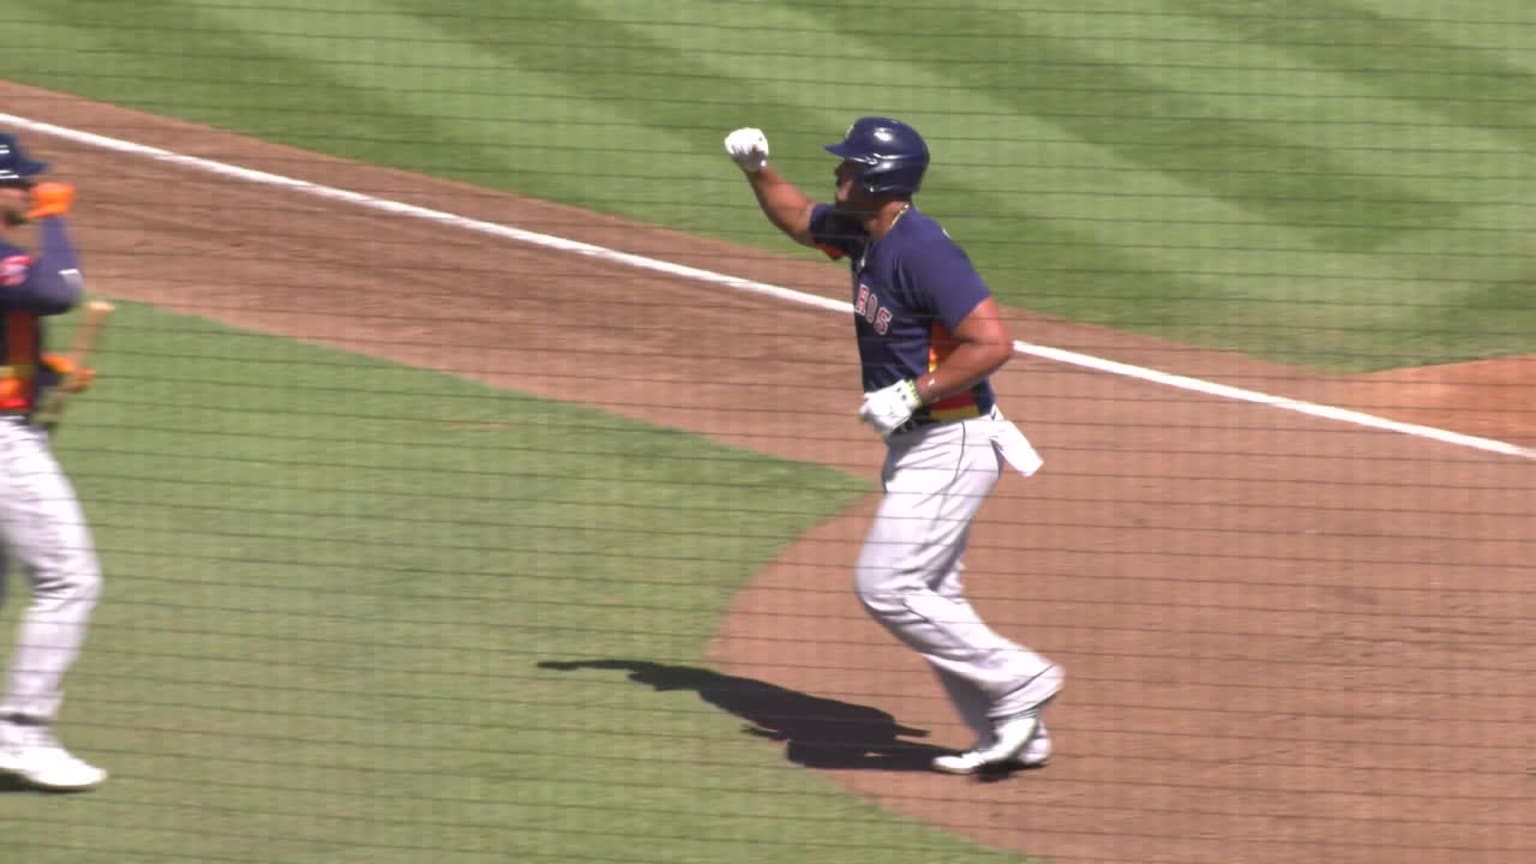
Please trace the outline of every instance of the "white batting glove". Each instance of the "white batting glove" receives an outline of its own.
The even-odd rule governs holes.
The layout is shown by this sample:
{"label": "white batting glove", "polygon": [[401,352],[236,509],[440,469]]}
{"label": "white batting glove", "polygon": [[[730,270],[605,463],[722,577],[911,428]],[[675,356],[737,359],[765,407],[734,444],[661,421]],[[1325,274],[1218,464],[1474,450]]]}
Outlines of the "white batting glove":
{"label": "white batting glove", "polygon": [[859,418],[873,427],[883,436],[887,436],[910,419],[916,410],[922,407],[922,401],[918,394],[915,381],[907,379],[878,390],[864,394],[864,400],[859,412]]}
{"label": "white batting glove", "polygon": [[749,127],[735,130],[726,137],[724,143],[726,152],[742,170],[748,173],[757,173],[766,166],[769,150],[768,142],[763,132],[759,129]]}

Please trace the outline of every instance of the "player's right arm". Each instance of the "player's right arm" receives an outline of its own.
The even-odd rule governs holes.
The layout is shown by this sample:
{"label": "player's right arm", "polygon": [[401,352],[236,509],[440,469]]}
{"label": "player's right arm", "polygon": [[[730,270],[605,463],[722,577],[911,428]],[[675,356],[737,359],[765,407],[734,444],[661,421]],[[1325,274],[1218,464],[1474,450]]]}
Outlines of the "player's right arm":
{"label": "player's right arm", "polygon": [[812,213],[817,205],[795,186],[780,175],[769,165],[760,170],[746,175],[761,208],[772,224],[796,242],[808,246],[816,246],[811,229]]}
{"label": "player's right arm", "polygon": [[797,242],[807,246],[819,246],[812,232],[812,217],[817,204],[768,164],[768,143],[762,131],[754,128],[743,128],[730,133],[723,142],[727,153],[744,173],[764,214],[775,227]]}
{"label": "player's right arm", "polygon": [[56,184],[41,184],[33,192],[35,208],[28,215],[38,225],[39,251],[35,257],[14,250],[0,257],[0,309],[17,310],[39,315],[55,315],[67,312],[79,303],[83,294],[77,256],[62,218],[68,211],[73,198],[73,187]]}
{"label": "player's right arm", "polygon": [[60,219],[48,218],[39,221],[40,253],[35,257],[23,254],[10,254],[0,260],[0,309],[18,310],[38,315],[55,315],[67,312],[80,302],[82,291],[76,254]]}

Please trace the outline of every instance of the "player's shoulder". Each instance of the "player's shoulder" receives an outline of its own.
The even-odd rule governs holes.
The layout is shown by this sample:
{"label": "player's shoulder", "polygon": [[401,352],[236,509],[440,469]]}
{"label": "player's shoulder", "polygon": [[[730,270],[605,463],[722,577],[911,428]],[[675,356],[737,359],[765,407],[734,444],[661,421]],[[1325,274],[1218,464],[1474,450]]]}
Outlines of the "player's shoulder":
{"label": "player's shoulder", "polygon": [[914,210],[907,215],[911,222],[906,227],[901,245],[902,257],[906,259],[921,258],[948,262],[953,265],[970,265],[969,255],[938,219]]}
{"label": "player's shoulder", "polygon": [[937,218],[918,210],[914,207],[903,220],[908,223],[904,245],[912,247],[926,247],[939,246],[959,249],[960,247],[944,224]]}

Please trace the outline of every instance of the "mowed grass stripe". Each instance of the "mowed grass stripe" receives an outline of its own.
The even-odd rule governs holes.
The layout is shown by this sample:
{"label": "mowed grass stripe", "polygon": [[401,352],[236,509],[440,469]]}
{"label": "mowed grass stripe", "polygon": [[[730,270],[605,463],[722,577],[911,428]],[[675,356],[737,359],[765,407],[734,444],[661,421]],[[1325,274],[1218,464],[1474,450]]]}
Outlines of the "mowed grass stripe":
{"label": "mowed grass stripe", "polygon": [[[1536,145],[1536,106],[1530,99],[1536,85],[1529,58],[1512,63],[1500,48],[1498,31],[1527,29],[1504,26],[1454,26],[1442,21],[1430,23],[1402,19],[1403,9],[1379,11],[1360,4],[1325,0],[1257,0],[1243,5],[1237,15],[1232,4],[1213,0],[1171,0],[1182,7],[1208,16],[1211,21],[1249,39],[1266,42],[1295,56],[1360,80],[1364,85],[1393,98],[1415,103],[1457,125],[1494,131],[1522,149]],[[1442,15],[1460,8],[1455,4],[1441,4]],[[1523,45],[1508,53],[1516,57],[1531,46]]]}
{"label": "mowed grass stripe", "polygon": [[[1456,208],[1418,195],[1409,187],[1361,176],[1338,163],[1325,149],[1307,144],[1283,123],[1226,116],[1190,94],[1166,89],[1135,68],[1138,63],[1154,62],[1160,47],[1156,41],[1122,40],[1095,45],[1041,33],[1026,16],[983,13],[967,6],[911,13],[899,21],[865,16],[860,9],[795,0],[802,8],[816,9],[832,26],[884,44],[935,71],[987,90],[1014,110],[1047,118],[1085,141],[1111,148],[1127,160],[1153,170],[1178,172],[1183,179],[1277,223],[1309,230],[1319,247],[1364,248],[1384,242],[1403,229],[1439,223],[1452,217]],[[1393,202],[1387,221],[1361,219],[1360,202]]]}
{"label": "mowed grass stripe", "polygon": [[[935,165],[924,205],[964,238],[1004,296],[1044,310],[1066,302],[1075,314],[1156,330],[1165,322],[1202,321],[1199,341],[1215,345],[1237,333],[1273,327],[1274,308],[1254,307],[1255,297],[1294,297],[1299,280],[1312,279],[1306,291],[1329,302],[1265,348],[1304,358],[1304,341],[1322,327],[1353,335],[1381,314],[1406,287],[1376,261],[1346,254],[1319,264],[1320,252],[1298,231],[1260,221],[1229,202],[1181,185],[1177,176],[1124,164],[1111,153],[1073,141],[1061,143],[1060,159],[1041,158],[1041,139],[1064,139],[1046,122],[1012,113],[981,91],[970,90],[881,51],[879,46],[832,30],[806,11],[765,6],[750,32],[720,24],[716,9],[697,3],[675,3],[655,22],[626,4],[589,0],[585,7],[614,16],[615,25],[588,29],[594,48],[659,46],[662,57],[689,56],[674,68],[693,100],[717,99],[720,88],[752,94],[742,118],[770,129],[781,169],[803,179],[811,193],[824,194],[820,175],[828,164],[819,147],[856,112],[887,109],[949,138],[932,136],[948,155]],[[647,106],[643,81],[657,72],[650,49],[617,51],[627,80],[635,82],[632,105]],[[722,197],[743,202],[741,236],[750,242],[775,241],[730,173]],[[801,36],[793,47],[800,62],[786,68],[784,46],[744,38],[762,29]],[[1097,183],[1064,182],[1060,162],[1077,158],[1076,180],[1092,174]],[[851,62],[866,72],[863,80],[845,84],[838,78]],[[1114,218],[1105,218],[1105,197],[1118,204]],[[1128,319],[1124,306],[1137,297],[1136,317]],[[820,108],[814,115],[793,107],[796,103]],[[713,48],[689,50],[702,40]]]}
{"label": "mowed grass stripe", "polygon": [[[422,153],[415,169],[460,178],[642,217],[656,197],[653,184],[658,170],[682,174],[676,159],[687,152],[686,133],[662,125],[648,126],[630,122],[603,102],[588,98],[557,71],[516,65],[508,53],[486,51],[445,28],[456,16],[415,14],[382,0],[353,3],[344,10],[278,10],[223,0],[205,0],[205,6],[227,25],[244,28],[270,52],[327,67],[351,85],[386,101],[388,115],[431,118],[443,128],[445,140],[473,142],[482,157],[459,166],[432,150],[433,140],[397,141]],[[506,25],[511,35],[529,45],[548,45],[573,22],[568,18],[527,17],[520,11],[516,17],[479,21],[486,30]],[[669,195],[669,205],[683,206]]]}
{"label": "mowed grass stripe", "polygon": [[[1040,185],[1019,186],[1020,198],[1048,201],[1053,218],[1081,203],[1087,220],[1097,211],[1105,242],[1133,245],[1149,273],[1166,259],[1154,247],[1189,247],[1183,268],[1170,275],[1180,283],[1171,291],[1148,292],[1135,318],[1109,308],[1110,321],[1155,331],[1141,323],[1164,312],[1181,338],[1204,344],[1243,344],[1269,356],[1336,369],[1369,368],[1415,362],[1440,345],[1468,346],[1465,332],[1425,339],[1436,308],[1463,308],[1463,288],[1484,278],[1463,259],[1458,269],[1412,249],[1425,232],[1466,232],[1460,217],[1474,212],[1456,203],[1463,177],[1488,167],[1465,155],[1506,145],[1481,130],[1457,128],[1459,163],[1423,170],[1412,145],[1434,153],[1433,137],[1445,138],[1444,119],[1374,93],[1348,77],[1305,65],[1266,46],[1250,47],[1189,15],[1128,15],[1110,12],[1111,4],[1092,2],[1085,13],[1033,16],[1039,27],[1057,37],[1087,45],[1099,27],[1114,34],[1116,20],[1131,34],[1166,26],[1158,43],[1168,51],[1142,68],[1160,86],[1188,90],[1213,104],[1213,115],[1268,113],[1277,123],[1306,121],[1306,99],[1288,96],[1284,82],[1289,75],[1304,75],[1303,93],[1311,86],[1344,98],[1326,100],[1315,125],[1331,148],[1343,154],[1330,170],[1402,187],[1426,187],[1422,174],[1447,175],[1433,189],[1447,199],[1433,205],[1438,216],[1453,212],[1457,218],[1426,228],[1408,213],[1403,230],[1373,251],[1351,246],[1346,232],[1324,227],[1306,236],[1280,225],[1253,225],[1253,214],[1235,224],[1210,226],[1205,249],[1184,241],[1183,220],[1203,202],[1163,186],[1147,201],[1161,211],[1142,223],[1135,209],[1135,182],[1149,175],[1182,176],[1188,171],[1127,171],[1113,188],[1056,195],[1072,171],[1049,172]],[[1399,201],[1355,202],[1356,218],[1374,224],[1392,220]],[[1350,117],[1346,99],[1360,100],[1385,116],[1376,124]],[[1316,248],[1312,243],[1318,232],[1335,234],[1333,248]],[[1257,90],[1253,99],[1233,94],[1227,78],[1238,78],[1237,88]],[[1104,296],[1102,280],[1081,291],[1088,299]],[[1090,147],[1068,148],[1062,160],[1081,160]],[[1401,129],[1422,133],[1403,153]],[[1085,304],[1079,296],[1067,301],[1080,317]],[[1502,188],[1492,179],[1472,194]],[[1331,174],[1312,172],[1318,182],[1332,182]],[[1507,348],[1513,339],[1500,334],[1493,340]],[[964,111],[941,117],[946,128]],[[1264,176],[1271,168],[1261,164],[1249,172]],[[1083,262],[1080,271],[1099,273],[1092,262]],[[1501,239],[1507,251],[1517,238],[1506,234]],[[1377,129],[1399,129],[1397,135],[1375,135]],[[1026,302],[1046,309],[1036,294]],[[1486,311],[1490,299],[1470,306]]]}
{"label": "mowed grass stripe", "polygon": [[[1029,16],[1041,31],[1088,44],[1099,39],[1099,32],[1132,29],[1138,34],[1127,41],[1156,48],[1156,58],[1136,66],[1161,87],[1197,96],[1221,116],[1254,118],[1303,130],[1309,143],[1333,154],[1340,169],[1356,176],[1414,187],[1419,197],[1457,206],[1461,210],[1503,200],[1531,200],[1526,191],[1536,191],[1536,159],[1493,132],[1451,121],[1423,101],[1383,91],[1353,69],[1336,67],[1293,54],[1286,43],[1268,38],[1261,23],[1252,24],[1253,33],[1238,33],[1217,24],[1221,17],[1179,10],[1191,4],[1186,0],[1147,0],[1141,8],[1168,11],[1140,14],[1110,12],[1123,0],[1084,0],[1085,12]],[[1233,15],[1228,20],[1250,21]]]}
{"label": "mowed grass stripe", "polygon": [[[908,119],[926,132],[936,154],[920,201],[993,270],[1024,278],[1052,271],[1041,257],[1059,255],[1096,278],[1131,271],[1155,280],[1157,272],[1196,274],[1216,246],[1235,254],[1274,248],[1277,229],[1227,202],[1182,185],[1176,178],[1128,165],[1106,150],[1064,138],[1049,122],[1011,112],[988,92],[969,88],[883,51],[877,43],[830,31],[814,14],[769,6],[757,22],[777,32],[806,33],[808,42],[793,69],[783,69],[784,56],[775,51],[741,54],[705,52],[711,75],[739,74],[742,91],[752,91],[751,108],[736,113],[768,129],[777,164],[811,194],[824,199],[830,196],[832,157],[822,151],[858,113],[890,113]],[[664,23],[628,23],[633,38],[668,42],[681,50],[716,13],[711,4],[682,0],[671,5],[672,18]],[[732,173],[725,194],[741,204],[752,200]],[[851,63],[866,71],[860,81],[845,83],[838,78]],[[1104,198],[1114,199],[1120,216],[1109,230]],[[750,233],[766,231],[754,208],[748,208]],[[1176,296],[1182,291],[1168,282],[1162,296]],[[815,111],[788,108],[795,97]]]}
{"label": "mowed grass stripe", "polygon": [[[407,116],[394,111],[385,95],[342,79],[333,63],[307,62],[273,53],[253,33],[207,15],[198,6],[181,3],[134,4],[129,20],[112,20],[121,7],[88,1],[40,6],[47,20],[21,26],[9,55],[22,57],[29,74],[17,79],[62,90],[90,93],[95,98],[151,112],[169,114],[317,150],[346,150],[353,158],[395,164],[424,161],[400,151],[419,148],[443,168],[482,161],[486,153],[458,138],[431,113]],[[69,61],[62,61],[53,46],[63,42],[75,47]]]}
{"label": "mowed grass stripe", "polygon": [[[852,116],[878,97],[876,84],[838,88],[832,66],[848,62],[823,53],[841,41],[841,56],[875,54],[869,47],[827,33],[824,45],[815,43],[820,22],[810,15],[787,21],[785,12],[766,7],[760,25],[806,33],[812,43],[791,69],[784,68],[784,56],[771,50],[754,52],[731,37],[752,35],[725,29],[722,49],[697,51],[690,48],[718,19],[718,10],[687,2],[671,4],[666,24],[635,20],[632,6],[596,3],[585,6],[615,16],[618,23],[588,22],[582,29],[593,53],[590,63],[572,62],[562,46],[512,38],[481,26],[460,34],[460,38],[485,40],[483,49],[509,51],[523,67],[570,69],[571,89],[614,103],[615,110],[633,113],[637,122],[698,123],[681,114],[675,121],[666,115],[680,95],[694,112],[701,101],[722,101],[722,94],[750,93],[751,99],[729,107],[731,122],[702,128],[692,143],[700,150],[709,199],[723,210],[712,229],[749,242],[788,250],[784,241],[764,223],[744,185],[719,149],[722,135],[735,124],[758,124],[770,130],[777,162],[813,196],[828,198],[833,161],[820,147],[835,140]],[[1103,283],[1121,279],[1176,302],[1189,293],[1149,272],[1137,256],[1102,246],[1090,235],[1041,218],[1026,227],[1027,236],[1019,235],[1019,215],[1009,216],[1024,201],[986,191],[1004,185],[998,171],[987,169],[964,173],[964,154],[935,166],[938,175],[923,203],[969,242],[988,267],[1001,295],[1034,301],[1051,292],[1078,298],[1098,290],[1108,307],[1124,301]],[[918,99],[926,109],[956,111],[953,88],[931,85]],[[649,92],[659,71],[677,84],[658,113]],[[900,84],[898,63],[871,67],[872,80]],[[998,114],[998,107],[983,100],[961,117],[975,119]],[[885,105],[900,114],[914,105]],[[906,66],[915,79],[922,71]]]}
{"label": "mowed grass stripe", "polygon": [[[1146,81],[1201,101],[1213,120],[1260,110],[1277,126],[1310,124],[1335,160],[1317,180],[1342,172],[1422,190],[1418,198],[1458,207],[1452,220],[1404,231],[1409,214],[1365,238],[1284,224],[1184,175],[1203,176],[1198,148],[1229,146],[1223,141],[1192,141],[1187,167],[1151,166],[1005,101],[934,64],[914,63],[860,21],[832,25],[811,5],[756,4],[752,18],[722,18],[713,4],[588,0],[580,7],[537,7],[564,24],[519,28],[530,12],[489,3],[445,10],[416,0],[263,4],[216,0],[157,6],[147,30],[138,10],[93,0],[68,5],[67,26],[9,0],[0,0],[0,14],[13,17],[24,46],[82,42],[69,34],[124,34],[111,51],[131,55],[135,69],[162,68],[115,84],[99,73],[102,55],[19,50],[0,61],[11,77],[52,87],[64,79],[90,92],[330,152],[531,193],[784,251],[717,148],[724,130],[751,122],[771,129],[779,164],[810,189],[825,189],[828,168],[819,147],[857,111],[902,112],[930,128],[941,155],[922,201],[968,245],[1005,300],[1048,312],[1332,368],[1371,368],[1387,355],[1420,361],[1458,356],[1410,353],[1430,342],[1404,336],[1397,323],[1416,331],[1434,323],[1408,320],[1428,308],[1476,309],[1491,334],[1508,322],[1489,310],[1510,305],[1527,261],[1531,157],[1495,131],[1464,126],[1265,44],[1244,52],[1245,38],[1167,0],[1137,6],[1102,0],[1027,15],[1036,37],[1109,52],[1155,43],[1166,51],[1134,60]],[[248,28],[277,32],[287,47],[198,35]],[[484,19],[507,32],[466,47],[458,34]],[[530,71],[505,44],[520,41],[548,46]],[[568,57],[564,51],[595,18],[603,35]],[[1374,227],[1380,220],[1364,202],[1355,216]],[[1264,152],[1311,143],[1252,142]],[[312,32],[335,46],[295,45]],[[974,21],[960,20],[957,40],[975,33]],[[370,43],[382,51],[331,56]],[[455,105],[435,93],[472,95]],[[907,20],[912,9],[897,7],[888,18]],[[646,125],[685,125],[682,135]],[[700,89],[698,69],[715,82]],[[951,67],[975,65],[965,53]],[[223,15],[252,16],[238,25]]]}
{"label": "mowed grass stripe", "polygon": [[[557,93],[564,108],[607,105],[616,119],[632,111],[635,124],[654,121],[670,140],[687,117],[666,112],[683,108],[670,89],[660,111],[653,90],[658,73],[673,82],[697,82],[698,90],[685,90],[689,103],[721,92],[718,70],[686,58],[689,51],[637,37],[637,25],[607,26],[589,20],[580,26],[590,55],[573,51],[567,24],[531,28],[524,8],[510,16],[490,9],[472,15],[437,13],[428,8],[415,15],[381,11],[360,16],[315,12],[272,23],[263,38],[283,51],[334,58],[342,70],[373,90],[401,69],[425,70],[395,95],[419,110],[436,110],[450,122],[506,109],[494,95],[501,86],[446,96],[430,76],[486,72],[495,82],[516,74],[520,83],[504,85],[509,92]],[[947,190],[954,208],[937,198],[932,203],[988,264],[988,246],[999,252],[997,268],[988,268],[1002,295],[1051,311],[1062,301],[1077,309],[1089,308],[1092,319],[1124,323],[1127,297],[1156,300],[1137,304],[1133,325],[1154,329],[1196,316],[1216,328],[1231,319],[1232,296],[1255,296],[1265,291],[1230,276],[1245,267],[1237,262],[1212,263],[1212,248],[1243,250],[1263,240],[1200,237],[1181,244],[1161,236],[1100,241],[1092,231],[1105,225],[1101,204],[1094,196],[1041,186],[1051,166],[1041,166],[1041,181],[1018,184],[1053,203],[1082,202],[1081,213],[1069,205],[1026,214],[1027,222],[1002,217],[1024,200],[978,191],[1006,183],[1008,172],[982,142],[973,183]],[[586,194],[613,194],[615,183],[653,184],[677,169],[678,155],[624,135],[635,166],[614,177],[615,159],[591,149],[603,116],[585,128],[564,118],[547,126],[578,138],[554,147],[568,159],[590,165],[579,174]],[[695,196],[682,187],[673,201],[644,202],[661,208],[692,200],[722,203],[749,200],[718,149],[719,127],[683,143],[696,149],[703,192]],[[827,111],[824,123],[801,111],[780,109],[787,129],[809,129],[807,147],[813,155],[847,119]],[[736,207],[742,235],[762,244],[780,243],[750,207]],[[1199,232],[1222,230],[1243,215],[1221,201],[1211,213],[1194,218]],[[1164,187],[1138,199],[1151,210],[1139,225],[1155,230],[1165,196],[1192,193]],[[253,28],[267,27],[267,11],[216,5]],[[953,84],[928,89],[933,109],[952,111]],[[1006,107],[978,103],[975,116],[1006,114]],[[1204,288],[1188,284],[1210,269],[1221,275]],[[1265,274],[1288,271],[1271,263],[1247,268]],[[571,6],[545,10],[551,16],[575,14]],[[698,52],[700,57],[729,59],[725,52]],[[1182,260],[1163,259],[1181,245]],[[752,90],[752,80],[724,90]],[[978,222],[989,223],[985,232],[972,230]],[[910,67],[914,76],[927,75],[920,67]],[[654,217],[648,205],[638,216]]]}
{"label": "mowed grass stripe", "polygon": [[[748,82],[723,81],[706,60],[714,51],[698,45],[681,47],[651,40],[621,24],[611,23],[577,3],[542,0],[520,4],[515,15],[508,15],[500,2],[466,2],[442,13],[439,4],[417,0],[395,0],[402,12],[412,14],[433,32],[496,64],[515,80],[528,80],[562,94],[567,107],[580,111],[587,120],[578,126],[565,122],[539,124],[543,145],[536,155],[547,163],[570,165],[572,193],[647,221],[663,221],[704,232],[721,233],[727,190],[734,192],[739,181],[720,147],[731,115],[739,112],[739,95]],[[802,112],[797,106],[786,106],[788,113]]]}
{"label": "mowed grass stripe", "polygon": [[[1347,11],[1325,12],[1320,7],[1315,18],[1269,15],[1213,14],[1210,19],[1269,39],[1268,45],[1256,46],[1249,62],[1254,66],[1280,68],[1296,63],[1333,62],[1326,77],[1309,76],[1294,85],[1296,102],[1311,101],[1318,116],[1343,124],[1356,121],[1357,147],[1336,141],[1334,151],[1364,171],[1411,181],[1439,199],[1459,204],[1455,221],[1398,237],[1379,250],[1381,263],[1408,279],[1417,299],[1443,291],[1439,278],[1419,279],[1441,267],[1451,271],[1453,280],[1505,279],[1512,261],[1519,268],[1531,257],[1536,224],[1536,152],[1505,135],[1506,129],[1445,116],[1447,100],[1411,86],[1382,87],[1382,80],[1418,73],[1394,68],[1399,53],[1409,54],[1432,34],[1415,35],[1411,30],[1429,25],[1384,22],[1386,26],[1340,27],[1340,19],[1359,24]],[[1437,47],[1482,69],[1473,76],[1529,75],[1497,59],[1473,59],[1481,52],[1472,44],[1454,51],[1443,41]],[[1159,0],[1167,6],[1228,8],[1195,0]],[[1439,80],[1454,80],[1462,73],[1444,68],[1431,74]],[[1478,99],[1477,88],[1464,81],[1470,91],[1461,101]],[[1235,66],[1229,72],[1240,81],[1245,73]]]}
{"label": "mowed grass stripe", "polygon": [[[1292,297],[1299,279],[1327,282],[1333,304],[1268,348],[1304,355],[1296,339],[1321,327],[1360,328],[1359,316],[1372,314],[1384,291],[1401,291],[1377,262],[1355,256],[1319,251],[1303,231],[1270,223],[1232,202],[1184,184],[1182,174],[1150,170],[1124,161],[1112,150],[1072,139],[1047,120],[1013,111],[987,91],[969,88],[884,50],[878,42],[833,31],[810,11],[765,8],[757,23],[776,32],[806,33],[805,57],[791,70],[776,73],[783,61],[776,51],[705,55],[723,76],[736,72],[756,82],[751,92],[767,107],[797,98],[809,105],[826,105],[824,129],[839,130],[855,112],[880,110],[903,116],[927,130],[938,155],[922,200],[970,249],[1001,294],[1040,310],[1070,309],[1076,316],[1173,334],[1212,344],[1245,330],[1271,327],[1276,312],[1263,299]],[[778,112],[788,132],[783,138],[770,126],[781,167],[822,195],[820,175],[830,163],[819,147],[836,136],[796,134],[809,121]],[[685,43],[713,18],[708,4],[680,2],[666,23],[626,25],[656,39]],[[845,85],[838,78],[850,63],[864,70],[864,80]],[[764,232],[748,197],[735,192],[752,218],[746,230]]]}
{"label": "mowed grass stripe", "polygon": [[[1299,105],[1310,97],[1317,113],[1344,128],[1353,120],[1362,146],[1337,148],[1340,158],[1382,174],[1411,179],[1428,194],[1460,204],[1455,221],[1397,237],[1371,253],[1354,253],[1353,258],[1372,261],[1389,276],[1364,290],[1327,280],[1298,284],[1296,301],[1324,310],[1346,297],[1376,306],[1360,333],[1338,349],[1358,356],[1348,366],[1386,367],[1421,362],[1425,356],[1477,357],[1531,351],[1530,333],[1536,332],[1536,301],[1527,288],[1536,272],[1536,154],[1531,150],[1530,111],[1505,113],[1503,106],[1536,80],[1518,61],[1520,53],[1499,50],[1516,40],[1494,36],[1509,25],[1453,25],[1445,20],[1398,20],[1394,15],[1350,5],[1307,0],[1302,5],[1265,3],[1240,11],[1205,0],[1158,0],[1166,6],[1208,16],[1211,23],[1245,41],[1266,43],[1249,61],[1254,67],[1291,68],[1306,64],[1327,67],[1328,75],[1299,81]],[[1528,42],[1536,36],[1536,27],[1516,28]]]}
{"label": "mowed grass stripe", "polygon": [[[1084,12],[1032,16],[1042,28],[1069,38],[1089,38],[1079,30],[1085,26],[1116,36],[1128,29],[1165,47],[1157,63],[1144,67],[1165,85],[1196,92],[1227,115],[1250,114],[1305,126],[1360,175],[1390,178],[1413,184],[1439,200],[1458,203],[1457,218],[1450,224],[1405,233],[1377,250],[1296,256],[1291,297],[1326,311],[1339,311],[1338,303],[1374,304],[1382,308],[1373,316],[1390,331],[1393,319],[1414,319],[1426,309],[1465,307],[1461,295],[1466,285],[1508,279],[1510,266],[1528,267],[1533,209],[1528,203],[1536,192],[1536,160],[1488,130],[1458,125],[1418,104],[1381,93],[1344,71],[1315,67],[1274,45],[1230,33],[1197,14],[1178,10],[1190,4],[1177,0],[1147,4],[1143,13],[1121,13],[1118,0],[1084,0]],[[1340,316],[1339,325],[1350,326],[1349,316]]]}

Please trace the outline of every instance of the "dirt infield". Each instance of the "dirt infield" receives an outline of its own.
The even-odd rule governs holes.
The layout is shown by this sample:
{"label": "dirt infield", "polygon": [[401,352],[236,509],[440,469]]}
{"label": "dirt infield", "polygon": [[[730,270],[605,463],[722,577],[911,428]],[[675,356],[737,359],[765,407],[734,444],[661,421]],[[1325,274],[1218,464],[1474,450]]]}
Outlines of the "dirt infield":
{"label": "dirt infield", "polygon": [[[998,627],[1066,662],[1071,680],[1050,717],[1060,750],[1053,766],[994,784],[957,780],[870,759],[822,769],[840,784],[893,809],[996,845],[1072,862],[1502,864],[1536,857],[1536,683],[1533,494],[1536,464],[1020,357],[997,378],[1001,402],[1046,456],[1046,470],[1030,481],[1010,475],[981,515],[967,572],[976,603]],[[839,316],[395,217],[33,136],[37,149],[85,189],[78,217],[93,283],[113,295],[444,371],[701,433],[736,446],[874,475],[882,450],[851,418],[857,381],[850,325]],[[806,535],[737,600],[710,649],[721,668],[806,693],[878,708],[925,732],[913,745],[960,746],[967,741],[926,670],[862,616],[847,576],[872,501]],[[180,123],[0,84],[10,113],[840,298],[845,271],[802,256],[776,256],[409,174],[345,163]],[[1536,361],[1490,362],[1341,379],[1018,313],[1020,338],[1284,395],[1347,404],[1396,418],[1536,444]]]}

